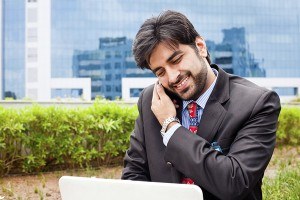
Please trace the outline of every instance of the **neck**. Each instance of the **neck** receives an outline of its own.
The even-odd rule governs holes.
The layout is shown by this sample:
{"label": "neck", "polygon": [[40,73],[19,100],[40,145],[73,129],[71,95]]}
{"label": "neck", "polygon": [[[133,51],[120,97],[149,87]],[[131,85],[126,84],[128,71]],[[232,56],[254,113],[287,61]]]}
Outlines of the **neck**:
{"label": "neck", "polygon": [[200,95],[200,96],[207,91],[210,86],[212,85],[216,78],[216,76],[213,71],[211,67],[210,66],[206,67],[208,68],[207,71],[207,78],[205,86]]}

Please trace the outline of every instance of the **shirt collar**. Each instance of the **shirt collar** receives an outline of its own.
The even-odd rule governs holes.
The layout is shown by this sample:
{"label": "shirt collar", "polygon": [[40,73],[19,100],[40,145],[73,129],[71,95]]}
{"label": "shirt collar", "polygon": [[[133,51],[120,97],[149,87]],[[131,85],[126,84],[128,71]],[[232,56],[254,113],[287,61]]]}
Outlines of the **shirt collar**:
{"label": "shirt collar", "polygon": [[[216,76],[215,80],[214,81],[208,89],[196,100],[196,102],[203,110],[205,106],[208,100],[208,99],[212,92],[216,83],[216,81],[218,77],[218,71],[216,69],[212,68],[211,68]],[[188,101],[183,101],[183,111],[186,108],[189,103],[193,101],[194,100],[190,100]]]}

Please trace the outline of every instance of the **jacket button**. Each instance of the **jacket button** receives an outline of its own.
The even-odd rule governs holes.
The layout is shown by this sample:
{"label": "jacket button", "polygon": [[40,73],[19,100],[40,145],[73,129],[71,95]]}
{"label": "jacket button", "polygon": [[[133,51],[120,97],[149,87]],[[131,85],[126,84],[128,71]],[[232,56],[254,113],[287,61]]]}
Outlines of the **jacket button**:
{"label": "jacket button", "polygon": [[169,166],[172,166],[172,163],[171,162],[167,162],[168,167]]}

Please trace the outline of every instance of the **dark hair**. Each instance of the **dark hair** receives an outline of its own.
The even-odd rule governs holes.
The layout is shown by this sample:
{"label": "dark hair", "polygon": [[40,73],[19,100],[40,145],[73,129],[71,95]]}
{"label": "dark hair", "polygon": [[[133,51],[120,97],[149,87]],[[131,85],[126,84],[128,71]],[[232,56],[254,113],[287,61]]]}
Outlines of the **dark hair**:
{"label": "dark hair", "polygon": [[[197,51],[195,41],[196,37],[200,36],[186,16],[178,12],[167,10],[169,11],[162,12],[159,16],[148,19],[143,23],[139,30],[133,43],[133,53],[136,62],[139,67],[143,69],[146,68],[150,69],[149,65],[149,61],[151,54],[154,49],[159,43],[163,42],[172,47],[176,47],[181,44],[189,45]],[[209,64],[211,63],[209,53],[206,58]]]}

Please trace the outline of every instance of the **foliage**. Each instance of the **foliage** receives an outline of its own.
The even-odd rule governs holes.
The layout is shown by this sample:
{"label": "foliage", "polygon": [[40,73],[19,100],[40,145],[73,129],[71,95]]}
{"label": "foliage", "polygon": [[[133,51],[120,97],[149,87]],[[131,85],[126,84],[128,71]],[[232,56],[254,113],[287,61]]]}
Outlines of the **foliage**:
{"label": "foliage", "polygon": [[55,167],[61,169],[65,168],[84,167],[94,165],[108,164],[114,161],[115,158],[122,158],[129,144],[129,136],[133,129],[135,120],[137,116],[137,110],[135,106],[130,106],[118,105],[114,103],[96,101],[93,105],[87,108],[73,108],[57,107],[53,106],[49,107],[44,107],[37,105],[26,107],[21,109],[5,108],[0,107],[0,174],[4,174],[18,172],[37,172],[50,170]]}
{"label": "foliage", "polygon": [[297,99],[292,100],[292,102],[300,102],[300,97],[295,98]]}
{"label": "foliage", "polygon": [[[61,169],[82,167],[97,166],[105,164],[109,164],[123,157],[125,152],[129,145],[129,136],[134,127],[134,123],[138,113],[136,106],[127,106],[106,101],[97,100],[92,106],[85,108],[81,107],[73,108],[60,107],[56,106],[44,107],[37,105],[17,109],[0,107],[0,174],[27,172],[36,172]],[[277,134],[277,145],[283,145],[287,144],[296,145],[300,145],[300,109],[295,107],[283,107],[279,119],[279,124]]]}
{"label": "foliage", "polygon": [[295,145],[299,145],[300,143],[300,108],[298,107],[284,107],[281,111],[279,118],[279,124],[277,132],[277,144],[280,145],[284,144]]}

